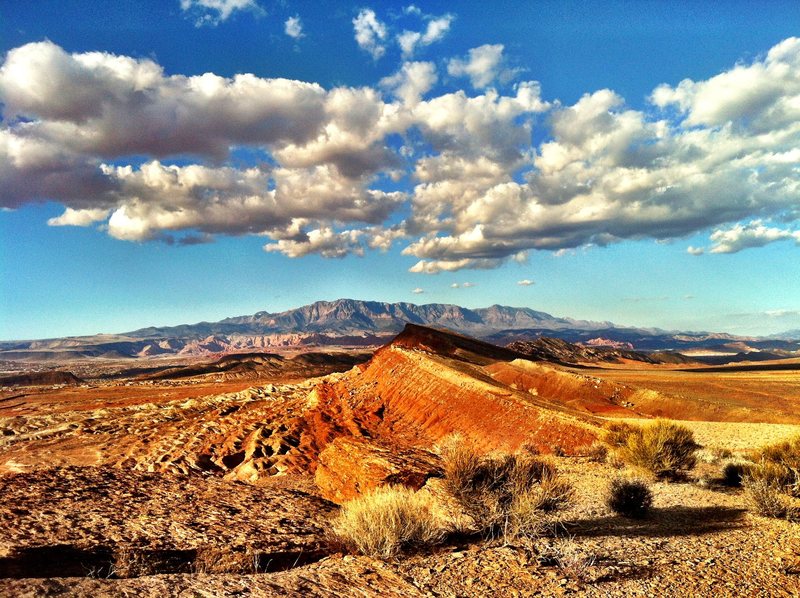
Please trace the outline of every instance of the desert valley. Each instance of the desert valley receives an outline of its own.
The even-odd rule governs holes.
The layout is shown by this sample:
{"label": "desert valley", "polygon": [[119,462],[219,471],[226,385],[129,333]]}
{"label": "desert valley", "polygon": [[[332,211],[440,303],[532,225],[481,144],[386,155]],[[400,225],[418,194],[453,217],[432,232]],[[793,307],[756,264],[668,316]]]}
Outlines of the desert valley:
{"label": "desert valley", "polygon": [[[800,437],[800,341],[686,334],[673,341],[665,331],[620,329],[610,324],[561,320],[543,313],[495,306],[477,316],[456,306],[341,301],[317,303],[291,312],[105,338],[89,337],[1,345],[4,373],[0,381],[0,515],[7,533],[0,546],[0,593],[17,596],[68,595],[482,596],[500,595],[793,595],[800,592],[800,540],[792,485],[774,493],[785,512],[767,517],[754,498],[746,468],[759,466],[758,449]],[[509,532],[514,513],[488,523],[453,491],[453,443],[483,458],[540,463],[564,485],[550,508],[538,508]],[[392,535],[392,522],[374,513],[383,537],[377,545],[361,546],[341,526],[345,510],[386,490],[422,495],[440,530],[428,539]],[[645,426],[674,421],[693,435],[692,459],[655,471],[632,459],[612,437],[615,424]],[[652,505],[642,517],[609,507],[609,481],[635,479],[650,489]],[[536,492],[545,492],[550,476],[531,481]],[[246,320],[247,334],[227,328]]]}
{"label": "desert valley", "polygon": [[352,0],[1,0],[0,5],[0,598],[262,598],[497,598],[534,596],[768,598],[800,594],[800,1],[554,0],[356,2]]}

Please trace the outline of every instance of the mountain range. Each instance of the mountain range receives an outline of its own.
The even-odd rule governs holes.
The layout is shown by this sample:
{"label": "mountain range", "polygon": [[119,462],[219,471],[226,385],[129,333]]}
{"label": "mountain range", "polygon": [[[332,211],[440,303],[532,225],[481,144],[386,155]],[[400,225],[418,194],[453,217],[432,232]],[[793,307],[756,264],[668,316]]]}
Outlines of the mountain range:
{"label": "mountain range", "polygon": [[609,322],[596,322],[555,316],[531,309],[494,305],[486,308],[470,309],[450,304],[431,304],[393,303],[341,299],[320,302],[278,313],[263,311],[250,315],[227,318],[219,321],[164,327],[148,327],[121,334],[25,341],[0,342],[0,360],[50,360],[91,357],[112,358],[147,357],[161,355],[208,355],[279,349],[335,346],[344,347],[368,347],[381,345],[402,330],[407,323],[444,328],[504,346],[512,342],[529,341],[542,337],[553,337],[587,346],[604,346],[627,350],[652,351],[701,351],[731,354],[759,351],[771,351],[789,355],[800,350],[800,344],[796,339],[743,337],[719,333],[670,332],[654,328],[622,327]]}

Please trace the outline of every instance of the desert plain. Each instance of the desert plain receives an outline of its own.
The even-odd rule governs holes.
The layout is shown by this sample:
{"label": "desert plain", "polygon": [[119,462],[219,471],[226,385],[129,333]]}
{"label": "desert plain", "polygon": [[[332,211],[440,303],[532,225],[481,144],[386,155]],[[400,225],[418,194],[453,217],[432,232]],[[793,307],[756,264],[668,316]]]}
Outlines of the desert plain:
{"label": "desert plain", "polygon": [[[24,379],[25,364],[7,362],[0,402],[0,519],[6,532],[0,542],[0,594],[11,596],[518,596],[549,595],[628,596],[790,596],[800,594],[800,529],[794,519],[761,516],[742,487],[724,484],[724,465],[747,460],[755,449],[800,435],[800,365],[796,359],[741,362],[728,366],[687,363],[646,363],[624,357],[588,362],[533,356],[439,329],[412,325],[378,349],[334,349],[142,360],[80,359],[38,366]],[[333,533],[334,521],[343,506],[382,487],[406,487],[448,505],[440,446],[456,433],[486,455],[526,451],[552,464],[573,489],[571,499],[556,512],[544,513],[538,533],[521,536],[481,533],[462,521],[429,545],[408,546],[387,558],[361,554]],[[611,478],[643,474],[597,449],[611,421],[642,424],[664,417],[690,429],[697,443],[696,464],[680,479],[648,479],[654,502],[647,517],[636,519],[614,513],[605,500]]]}

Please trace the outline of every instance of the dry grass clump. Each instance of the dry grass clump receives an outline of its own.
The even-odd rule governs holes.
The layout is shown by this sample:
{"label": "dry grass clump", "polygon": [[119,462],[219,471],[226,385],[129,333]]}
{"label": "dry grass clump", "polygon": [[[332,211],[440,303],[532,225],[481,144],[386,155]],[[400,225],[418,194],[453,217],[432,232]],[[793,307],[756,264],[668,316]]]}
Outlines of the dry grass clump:
{"label": "dry grass clump", "polygon": [[771,445],[754,452],[752,456],[758,463],[750,464],[742,479],[746,494],[754,510],[761,515],[769,517],[796,520],[800,517],[800,513],[796,507],[792,506],[787,496],[800,497],[800,436]]}
{"label": "dry grass clump", "polygon": [[629,465],[651,472],[658,478],[677,479],[681,477],[696,464],[696,451],[701,447],[695,441],[692,431],[686,427],[668,420],[658,419],[644,426],[634,426],[616,421],[608,426],[604,440],[614,451],[615,455]]}
{"label": "dry grass clump", "polygon": [[771,445],[754,452],[753,459],[757,464],[754,472],[756,477],[766,480],[783,492],[800,498],[800,435],[791,439]]}
{"label": "dry grass clump", "polygon": [[604,463],[607,461],[609,452],[608,447],[606,444],[600,441],[595,441],[585,449],[584,454],[590,461],[598,463]]}
{"label": "dry grass clump", "polygon": [[782,494],[780,486],[773,481],[765,477],[758,473],[758,466],[752,472],[744,477],[743,482],[747,497],[753,509],[759,514],[766,517],[779,518],[786,518],[790,515],[791,510],[786,499]]}
{"label": "dry grass clump", "polygon": [[606,504],[614,512],[625,517],[636,518],[643,518],[647,516],[651,508],[653,499],[652,493],[646,481],[638,479],[613,478],[607,491]]}
{"label": "dry grass clump", "polygon": [[444,471],[444,487],[456,500],[473,521],[477,530],[489,536],[534,536],[542,531],[543,512],[556,510],[570,504],[575,490],[566,480],[558,476],[555,466],[550,462],[528,452],[511,454],[483,455],[471,444],[458,437],[452,437],[443,443],[439,449]]}
{"label": "dry grass clump", "polygon": [[370,556],[380,558],[392,558],[404,549],[435,544],[441,541],[445,534],[445,528],[441,519],[437,514],[434,499],[427,493],[416,492],[404,486],[385,486],[377,489],[371,493],[343,504],[338,516],[333,523],[333,534],[348,549]]}

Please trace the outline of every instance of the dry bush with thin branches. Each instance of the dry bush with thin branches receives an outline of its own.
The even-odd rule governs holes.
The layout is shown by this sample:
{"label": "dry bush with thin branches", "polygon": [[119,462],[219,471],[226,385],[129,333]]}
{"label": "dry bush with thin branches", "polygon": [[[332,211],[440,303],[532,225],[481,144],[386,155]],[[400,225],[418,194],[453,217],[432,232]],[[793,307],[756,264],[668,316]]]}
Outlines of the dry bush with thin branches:
{"label": "dry bush with thin branches", "polygon": [[528,452],[508,454],[483,455],[474,445],[459,437],[452,437],[443,442],[439,449],[445,475],[443,482],[445,488],[456,500],[473,521],[477,530],[489,536],[497,535],[527,537],[539,534],[542,528],[543,512],[556,510],[569,504],[575,491],[566,480],[558,476],[555,466],[550,462]]}
{"label": "dry bush with thin branches", "polygon": [[743,479],[743,484],[748,500],[755,511],[762,516],[776,518],[787,518],[790,514],[790,508],[786,499],[782,494],[780,486],[773,481],[759,473],[759,467],[755,466]]}
{"label": "dry bush with thin branches", "polygon": [[333,523],[333,534],[344,546],[353,551],[379,558],[392,558],[405,549],[437,544],[445,537],[446,527],[437,512],[437,506],[432,496],[427,493],[414,491],[404,486],[383,486],[368,494],[343,504]]}
{"label": "dry bush with thin branches", "polygon": [[597,555],[588,553],[578,546],[572,537],[556,539],[541,555],[540,560],[557,566],[563,575],[578,582],[583,583],[592,582],[591,572],[597,561]]}
{"label": "dry bush with thin branches", "polygon": [[696,464],[696,452],[701,446],[695,442],[693,433],[689,428],[668,420],[658,419],[644,426],[633,426],[623,423],[612,423],[607,430],[604,440],[614,451],[615,455],[629,465],[651,472],[658,478],[677,479],[681,477]]}

